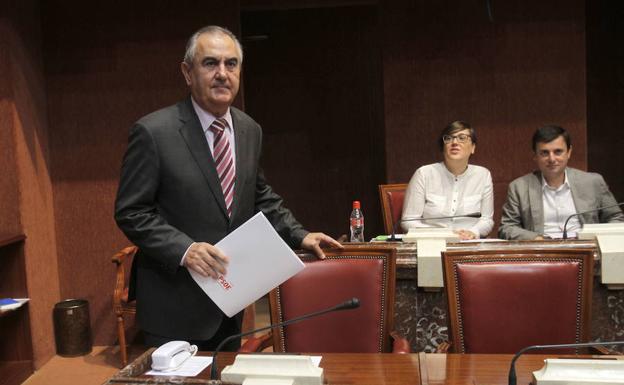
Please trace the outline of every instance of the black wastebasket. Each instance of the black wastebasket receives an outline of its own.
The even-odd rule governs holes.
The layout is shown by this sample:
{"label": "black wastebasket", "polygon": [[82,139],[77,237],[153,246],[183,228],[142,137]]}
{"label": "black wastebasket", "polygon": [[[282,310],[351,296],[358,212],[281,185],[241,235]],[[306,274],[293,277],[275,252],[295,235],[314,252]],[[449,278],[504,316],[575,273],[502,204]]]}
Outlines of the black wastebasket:
{"label": "black wastebasket", "polygon": [[87,300],[79,299],[69,299],[57,303],[54,307],[53,316],[55,337],[56,349],[57,354],[61,356],[70,357],[78,356],[90,353],[92,349],[89,309],[89,305]]}

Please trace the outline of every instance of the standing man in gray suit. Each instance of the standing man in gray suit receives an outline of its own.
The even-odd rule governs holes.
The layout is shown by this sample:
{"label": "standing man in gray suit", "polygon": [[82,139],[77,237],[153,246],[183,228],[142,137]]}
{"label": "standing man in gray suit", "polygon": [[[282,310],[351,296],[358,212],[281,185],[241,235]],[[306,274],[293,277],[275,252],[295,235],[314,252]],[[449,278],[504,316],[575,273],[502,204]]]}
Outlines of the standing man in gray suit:
{"label": "standing man in gray suit", "polygon": [[[504,204],[499,234],[500,238],[525,240],[551,238],[561,238],[565,221],[572,214],[616,205],[616,201],[601,175],[567,167],[572,151],[570,135],[565,129],[557,126],[545,126],[535,131],[532,141],[535,161],[539,170],[516,179],[510,183],[506,203]],[[582,223],[600,223],[624,221],[624,216],[619,207],[610,207],[581,215]],[[581,226],[580,217],[574,217],[568,222],[567,231],[570,236],[574,236]]]}
{"label": "standing man in gray suit", "polygon": [[[282,204],[282,200],[267,184],[259,164],[261,151],[262,131],[259,125],[245,113],[231,106],[238,91],[243,55],[241,45],[231,32],[221,27],[211,26],[200,29],[189,39],[181,70],[191,93],[187,99],[143,117],[130,130],[128,148],[123,161],[115,209],[115,218],[120,229],[139,249],[133,264],[129,295],[137,298],[137,318],[148,346],[158,346],[171,340],[184,340],[197,344],[200,350],[213,350],[225,337],[240,332],[242,312],[230,319],[211,301],[190,276],[189,270],[194,270],[203,276],[215,278],[225,273],[229,258],[213,245],[261,210],[283,239],[292,247],[312,250],[320,258],[325,258],[321,246],[343,247],[336,241],[323,233],[309,233]],[[237,350],[241,341],[235,341],[225,350]]]}

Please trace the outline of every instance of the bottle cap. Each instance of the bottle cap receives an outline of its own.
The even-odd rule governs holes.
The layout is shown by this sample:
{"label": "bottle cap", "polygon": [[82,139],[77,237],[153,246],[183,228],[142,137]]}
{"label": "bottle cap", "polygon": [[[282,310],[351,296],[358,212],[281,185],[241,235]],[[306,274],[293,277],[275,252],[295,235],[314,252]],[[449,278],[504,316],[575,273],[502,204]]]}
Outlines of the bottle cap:
{"label": "bottle cap", "polygon": [[360,209],[360,201],[353,201],[353,209]]}

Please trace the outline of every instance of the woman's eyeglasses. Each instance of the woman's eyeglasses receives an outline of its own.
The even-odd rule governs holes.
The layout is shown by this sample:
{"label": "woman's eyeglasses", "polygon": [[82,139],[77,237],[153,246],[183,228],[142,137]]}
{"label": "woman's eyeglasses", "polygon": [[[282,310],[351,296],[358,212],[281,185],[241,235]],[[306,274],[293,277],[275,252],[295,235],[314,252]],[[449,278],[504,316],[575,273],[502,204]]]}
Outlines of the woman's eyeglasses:
{"label": "woman's eyeglasses", "polygon": [[460,134],[458,135],[452,135],[454,136],[448,135],[444,135],[442,138],[444,143],[446,144],[450,144],[455,139],[456,139],[458,143],[465,143],[470,139],[471,139],[470,135],[464,134]]}

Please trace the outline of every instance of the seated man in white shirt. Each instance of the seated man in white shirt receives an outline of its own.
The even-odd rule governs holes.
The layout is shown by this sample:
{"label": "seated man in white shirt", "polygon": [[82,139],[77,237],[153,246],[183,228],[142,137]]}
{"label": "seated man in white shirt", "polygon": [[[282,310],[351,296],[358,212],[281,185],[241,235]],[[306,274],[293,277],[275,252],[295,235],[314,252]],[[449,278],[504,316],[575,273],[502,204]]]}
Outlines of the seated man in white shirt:
{"label": "seated man in white shirt", "polygon": [[568,236],[574,237],[583,223],[600,223],[624,221],[624,216],[601,175],[567,167],[572,151],[570,135],[565,129],[557,126],[544,126],[536,131],[533,136],[534,160],[539,170],[523,176],[510,183],[506,203],[504,204],[499,234],[500,238],[525,240],[551,238],[558,238],[562,236],[566,219],[575,213],[596,210],[581,216],[571,217],[566,228]]}

